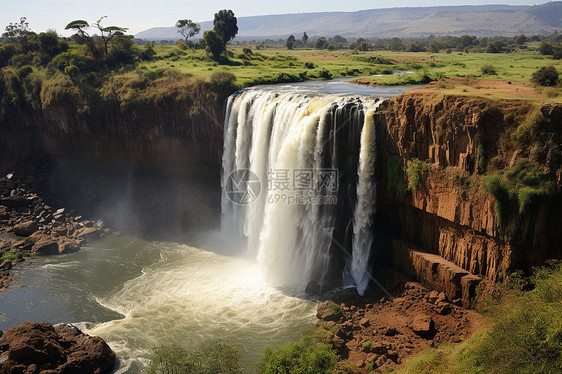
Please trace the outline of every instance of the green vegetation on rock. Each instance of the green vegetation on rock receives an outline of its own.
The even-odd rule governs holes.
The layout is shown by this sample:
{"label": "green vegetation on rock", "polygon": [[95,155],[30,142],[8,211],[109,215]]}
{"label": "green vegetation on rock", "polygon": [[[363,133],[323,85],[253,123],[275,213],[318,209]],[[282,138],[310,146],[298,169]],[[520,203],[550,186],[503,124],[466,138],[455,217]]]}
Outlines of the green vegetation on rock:
{"label": "green vegetation on rock", "polygon": [[242,372],[238,361],[241,355],[237,349],[227,344],[220,342],[215,342],[210,344],[205,345],[193,352],[189,352],[182,348],[175,346],[160,347],[154,349],[153,355],[146,374],[167,374],[171,373],[178,374],[237,374]]}
{"label": "green vegetation on rock", "polygon": [[427,175],[430,169],[429,163],[420,160],[416,158],[413,158],[410,163],[406,170],[406,172],[408,179],[408,190],[415,191],[419,186],[419,185]]}
{"label": "green vegetation on rock", "polygon": [[256,370],[258,374],[287,374],[291,373],[308,374],[331,374],[339,357],[329,344],[322,342],[320,338],[314,334],[305,334],[299,342],[291,342],[276,348],[266,348],[262,357],[256,365]]}

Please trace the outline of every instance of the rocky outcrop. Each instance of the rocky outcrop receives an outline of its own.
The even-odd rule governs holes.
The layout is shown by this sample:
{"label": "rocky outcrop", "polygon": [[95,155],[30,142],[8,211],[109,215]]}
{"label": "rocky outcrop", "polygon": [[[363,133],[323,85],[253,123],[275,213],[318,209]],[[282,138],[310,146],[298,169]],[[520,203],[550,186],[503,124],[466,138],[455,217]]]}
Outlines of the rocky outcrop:
{"label": "rocky outcrop", "polygon": [[[562,199],[558,196],[542,203],[531,213],[524,215],[513,215],[501,224],[494,210],[495,198],[481,189],[470,185],[470,176],[477,175],[479,166],[493,158],[508,165],[518,157],[517,150],[509,146],[507,139],[517,126],[535,108],[531,102],[512,100],[490,100],[474,98],[407,93],[382,103],[376,116],[378,121],[379,179],[377,222],[379,237],[387,236],[403,239],[415,244],[420,250],[440,256],[469,272],[493,281],[502,280],[515,268],[525,269],[541,264],[548,258],[562,257],[562,250],[558,244],[562,241],[562,232],[558,229],[562,224]],[[392,178],[393,157],[406,165],[416,158],[430,164],[429,171],[414,191],[405,191]],[[545,118],[552,123],[558,121],[561,104],[544,104],[540,109]],[[391,245],[386,241],[380,248],[390,256]]]}
{"label": "rocky outcrop", "polygon": [[19,326],[5,330],[0,338],[0,374],[6,374],[27,373],[31,374],[38,373],[52,374],[75,373],[90,373],[99,374],[112,372],[115,362],[115,354],[102,338],[86,335],[72,325],[63,324],[54,326],[48,323],[35,323],[27,321]]}
{"label": "rocky outcrop", "polygon": [[391,244],[391,249],[393,264],[395,268],[410,276],[419,280],[432,289],[443,292],[443,297],[467,308],[471,306],[476,295],[476,288],[482,280],[482,278],[473,274],[438,255],[423,252],[418,248],[402,240],[393,240]]}
{"label": "rocky outcrop", "polygon": [[444,342],[460,342],[476,330],[478,319],[476,312],[468,310],[454,304],[444,295],[430,290],[415,282],[406,282],[397,275],[387,280],[381,279],[380,288],[358,300],[339,304],[329,300],[318,303],[317,316],[320,320],[319,325],[336,351],[340,354],[341,360],[336,366],[337,372],[370,373],[374,368],[383,372],[391,371],[427,346],[436,346]]}

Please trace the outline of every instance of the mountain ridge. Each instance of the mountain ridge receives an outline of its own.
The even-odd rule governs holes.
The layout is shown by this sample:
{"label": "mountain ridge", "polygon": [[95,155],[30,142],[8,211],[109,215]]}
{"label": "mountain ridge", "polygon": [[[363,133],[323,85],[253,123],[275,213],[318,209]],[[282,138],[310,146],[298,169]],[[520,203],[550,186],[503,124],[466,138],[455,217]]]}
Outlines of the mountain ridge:
{"label": "mountain ridge", "polygon": [[[543,34],[562,30],[562,0],[533,6],[509,5],[472,5],[368,9],[350,12],[324,12],[281,14],[238,17],[239,32],[236,40],[284,38],[291,34],[299,35],[306,31],[311,37],[340,35],[351,38],[358,37],[419,37],[432,35],[456,35],[469,34],[479,36],[489,36],[498,35],[511,36],[523,33],[530,34]],[[175,40],[181,38],[175,27],[155,27],[136,34],[137,38],[149,40]],[[212,20],[200,23],[203,32],[212,28]]]}

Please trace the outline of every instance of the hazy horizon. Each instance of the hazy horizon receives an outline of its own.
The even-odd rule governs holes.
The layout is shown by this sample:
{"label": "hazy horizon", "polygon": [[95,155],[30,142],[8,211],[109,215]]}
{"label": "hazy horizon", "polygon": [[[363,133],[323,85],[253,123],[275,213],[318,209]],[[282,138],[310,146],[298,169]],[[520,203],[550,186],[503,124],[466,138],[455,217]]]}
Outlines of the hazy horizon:
{"label": "hazy horizon", "polygon": [[[232,9],[238,17],[243,17],[282,14],[293,14],[319,12],[333,12],[344,11],[348,12],[371,9],[415,7],[478,5],[540,5],[548,1],[539,1],[514,0],[507,2],[454,0],[445,3],[433,0],[396,0],[390,7],[388,2],[378,1],[358,0],[350,4],[332,0],[303,2],[295,0],[288,0],[284,2],[272,4],[254,0],[246,1],[221,1],[211,0],[201,4],[185,3],[178,0],[170,0],[156,4],[147,0],[125,0],[118,3],[106,0],[100,0],[94,3],[83,3],[80,10],[75,9],[75,3],[68,0],[54,0],[48,3],[33,0],[25,3],[11,3],[0,15],[0,26],[3,32],[6,25],[19,21],[20,17],[27,17],[31,29],[36,32],[40,32],[52,29],[65,36],[72,35],[63,28],[71,21],[77,19],[83,19],[89,22],[93,22],[103,16],[109,16],[104,25],[116,25],[129,28],[129,33],[134,34],[155,27],[172,27],[179,18],[188,18],[198,22],[203,22],[212,20],[214,13],[221,9]],[[180,7],[185,7],[185,11],[179,11]]]}

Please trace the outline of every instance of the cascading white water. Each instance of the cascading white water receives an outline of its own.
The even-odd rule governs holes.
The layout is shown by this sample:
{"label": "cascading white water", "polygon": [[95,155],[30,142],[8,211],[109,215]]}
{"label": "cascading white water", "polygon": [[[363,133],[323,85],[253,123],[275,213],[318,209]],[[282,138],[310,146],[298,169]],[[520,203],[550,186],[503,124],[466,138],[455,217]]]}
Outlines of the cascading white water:
{"label": "cascading white water", "polygon": [[[227,106],[223,163],[223,198],[222,202],[223,230],[229,230],[247,239],[248,255],[258,260],[268,281],[277,286],[302,291],[312,279],[322,286],[326,284],[326,274],[335,268],[330,262],[335,250],[342,261],[347,261],[346,274],[336,276],[351,280],[361,294],[365,291],[370,277],[369,258],[372,241],[372,224],[375,200],[374,179],[375,130],[373,116],[377,101],[369,98],[355,98],[333,95],[310,95],[294,89],[290,90],[259,88],[244,91],[230,97]],[[230,178],[238,170],[250,170],[261,182],[261,193],[250,203],[238,204],[229,193],[234,189],[251,190],[252,186],[244,179]],[[297,174],[301,179],[305,175],[312,189],[296,189]],[[328,174],[339,183],[339,191],[324,183]],[[353,230],[345,230],[351,223]]]}
{"label": "cascading white water", "polygon": [[376,187],[374,178],[376,153],[373,151],[376,145],[375,140],[375,131],[373,118],[374,110],[367,111],[364,124],[361,135],[361,144],[358,173],[359,179],[357,187],[357,205],[354,218],[354,229],[351,274],[355,282],[358,292],[362,295],[367,288],[370,278],[370,268],[369,264],[370,250],[373,240],[373,221],[375,210]]}

